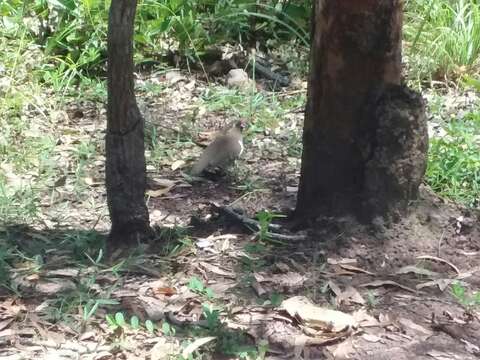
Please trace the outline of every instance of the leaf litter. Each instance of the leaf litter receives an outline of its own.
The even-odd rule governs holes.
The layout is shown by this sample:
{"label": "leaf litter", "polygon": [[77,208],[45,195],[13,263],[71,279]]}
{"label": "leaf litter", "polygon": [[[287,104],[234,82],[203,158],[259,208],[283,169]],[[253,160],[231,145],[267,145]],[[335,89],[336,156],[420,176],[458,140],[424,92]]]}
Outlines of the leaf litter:
{"label": "leaf litter", "polygon": [[[444,352],[425,348],[421,356],[441,358],[447,354],[464,359],[473,358],[479,336],[478,314],[475,309],[465,309],[450,297],[449,290],[457,275],[468,274],[471,280],[477,279],[471,257],[463,254],[438,256],[438,241],[428,242],[440,229],[426,230],[412,219],[414,231],[401,230],[406,239],[387,238],[382,248],[359,226],[328,233],[323,225],[312,229],[301,243],[276,245],[253,238],[235,223],[210,209],[211,200],[225,207],[232,203],[251,219],[262,209],[282,213],[294,205],[289,193],[298,187],[298,157],[292,156],[296,149],[287,147],[285,140],[301,134],[302,114],[290,113],[272,129],[266,126],[246,134],[246,156],[240,160],[237,171],[216,182],[191,183],[182,174],[201,151],[191,140],[206,145],[213,135],[235,116],[235,107],[230,105],[211,111],[208,103],[201,104],[201,96],[210,86],[177,71],[164,79],[145,79],[167,84],[159,97],[145,97],[146,106],[154,116],[147,117],[147,129],[157,129],[156,142],[163,155],[158,156],[149,148],[149,212],[159,211],[158,216],[152,217],[153,225],[159,226],[170,252],[161,257],[151,252],[131,256],[133,263],[113,269],[96,263],[98,252],[90,254],[88,267],[72,259],[73,250],[63,251],[61,245],[75,232],[54,230],[63,226],[102,233],[109,229],[103,184],[104,180],[102,146],[105,114],[96,103],[70,103],[70,114],[58,114],[56,133],[59,164],[66,164],[66,171],[54,178],[55,193],[46,194],[42,211],[43,222],[30,226],[26,240],[36,239],[49,247],[40,263],[12,269],[10,274],[17,289],[27,296],[23,300],[6,293],[0,304],[0,343],[9,345],[0,350],[2,358],[19,354],[31,358],[42,354],[66,359],[73,358],[112,359],[120,353],[127,358],[164,359],[167,353],[174,355],[208,354],[214,359],[217,346],[224,340],[208,325],[218,310],[217,328],[243,339],[238,345],[259,345],[267,341],[268,354],[283,357],[289,355],[316,359],[319,352],[338,358],[381,359],[380,354],[396,349],[395,355],[415,353],[414,347],[426,344],[450,343],[450,351]],[[157,328],[152,335],[143,324],[137,331],[127,326],[116,332],[106,324],[105,315],[117,313],[138,317],[144,325],[147,320],[157,321]],[[458,229],[468,223],[461,208],[449,208],[446,212],[460,224],[445,234],[444,251],[460,234]],[[70,303],[69,294],[74,294],[84,288],[89,299],[57,318],[50,312],[61,309],[55,302]],[[82,144],[93,144],[96,150],[82,155],[88,159],[79,177],[72,168]],[[462,319],[469,343],[453,339],[453,332],[445,329]],[[5,163],[9,181],[15,186],[25,179]],[[103,299],[115,301],[117,305],[100,306],[86,319],[87,310]],[[480,248],[474,229],[464,254]],[[343,226],[328,219],[320,221],[335,230]],[[418,260],[432,264],[432,268],[418,266]],[[178,237],[181,228],[187,229],[187,235]],[[118,341],[123,341],[129,346],[118,348]],[[205,306],[213,306],[214,312],[206,312]],[[192,278],[198,279],[197,287],[192,287]],[[442,265],[446,266],[456,274],[449,274]],[[426,214],[436,210],[421,208]],[[423,197],[434,204],[428,193]],[[418,235],[425,241],[418,245]],[[339,239],[351,245],[342,246]],[[453,264],[462,264],[462,271]],[[194,108],[203,109],[195,115]]]}

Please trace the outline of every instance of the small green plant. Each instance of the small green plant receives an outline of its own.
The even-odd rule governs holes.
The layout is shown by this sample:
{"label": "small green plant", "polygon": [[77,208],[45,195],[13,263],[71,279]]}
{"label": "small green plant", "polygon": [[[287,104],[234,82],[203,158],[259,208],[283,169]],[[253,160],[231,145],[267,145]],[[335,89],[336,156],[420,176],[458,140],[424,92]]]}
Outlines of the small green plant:
{"label": "small green plant", "polygon": [[404,33],[406,42],[405,50],[411,76],[421,80],[444,80],[445,78],[456,79],[467,73],[474,74],[480,70],[480,26],[480,5],[477,1],[463,0],[454,1],[446,0],[407,0],[406,5],[406,11]]}
{"label": "small green plant", "polygon": [[[107,314],[105,318],[108,325],[111,330],[115,331],[119,329],[123,329],[130,328],[134,330],[138,330],[142,328],[139,318],[135,315],[130,317],[130,322],[128,323],[125,318],[124,314],[122,312],[118,312],[113,315]],[[145,329],[149,332],[153,334],[155,330],[155,324],[150,320],[146,320],[144,324]]]}
{"label": "small green plant", "polygon": [[166,336],[175,336],[176,331],[174,327],[169,324],[169,323],[165,321],[163,322],[162,323],[162,327],[161,325],[162,333]]}
{"label": "small green plant", "polygon": [[87,301],[87,302],[83,307],[83,314],[82,319],[85,323],[89,321],[96,313],[100,305],[118,305],[118,301],[110,299],[97,299],[95,300],[91,299]]}
{"label": "small green plant", "polygon": [[257,219],[259,223],[259,227],[260,227],[258,234],[260,241],[266,241],[270,240],[269,232],[269,228],[272,222],[275,218],[280,218],[284,217],[284,215],[272,213],[272,212],[265,210],[263,210],[258,213],[257,214]]}
{"label": "small green plant", "polygon": [[[267,248],[264,243],[257,242],[255,243],[247,244],[243,247],[246,253],[253,256],[242,256],[240,259],[244,271],[251,272],[257,271],[265,267],[267,263],[265,259],[262,258],[262,255],[265,255],[267,251]],[[251,281],[248,278],[247,281]]]}
{"label": "small green plant", "polygon": [[367,293],[367,298],[366,303],[367,301],[367,307],[371,309],[375,308],[377,305],[378,304],[378,300],[374,292],[370,290]]}
{"label": "small green plant", "polygon": [[435,192],[470,206],[474,207],[479,205],[480,193],[480,141],[479,137],[480,131],[480,112],[476,113],[474,112],[467,115],[461,120],[453,120],[443,127],[446,132],[444,137],[433,137],[430,141],[429,159],[426,177],[427,182]]}
{"label": "small green plant", "polygon": [[459,282],[454,282],[451,287],[451,292],[454,297],[466,310],[470,311],[474,307],[480,306],[480,291],[474,292],[469,294],[464,286]]}
{"label": "small green plant", "polygon": [[187,286],[192,291],[202,296],[206,296],[208,299],[212,299],[216,297],[212,289],[208,287],[207,288],[199,278],[194,276],[190,280]]}
{"label": "small green plant", "polygon": [[284,299],[284,296],[280,294],[276,293],[272,293],[270,297],[270,302],[273,307],[277,307],[280,306]]}
{"label": "small green plant", "polygon": [[260,340],[257,345],[258,353],[258,355],[256,359],[261,360],[265,359],[265,357],[268,351],[269,347],[268,341],[266,340]]}
{"label": "small green plant", "polygon": [[215,331],[219,328],[221,327],[220,316],[220,312],[219,310],[214,308],[212,304],[202,304],[203,314],[207,322],[207,328],[211,331]]}

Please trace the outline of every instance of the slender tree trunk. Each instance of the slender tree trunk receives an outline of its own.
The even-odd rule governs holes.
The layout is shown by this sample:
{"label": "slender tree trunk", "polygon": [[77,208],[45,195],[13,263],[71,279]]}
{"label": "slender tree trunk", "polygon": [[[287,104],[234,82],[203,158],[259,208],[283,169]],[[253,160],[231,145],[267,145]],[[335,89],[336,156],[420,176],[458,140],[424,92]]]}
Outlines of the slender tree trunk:
{"label": "slender tree trunk", "polygon": [[354,214],[361,220],[369,221],[378,216],[396,219],[406,211],[408,203],[415,198],[425,171],[428,140],[422,97],[401,85],[401,58],[402,0],[314,0],[314,16],[312,30],[311,65],[304,130],[301,176],[296,211],[298,217],[321,214],[335,215]]}
{"label": "slender tree trunk", "polygon": [[109,245],[118,244],[130,244],[144,240],[150,236],[149,216],[145,201],[146,177],[146,169],[144,149],[144,122],[137,105],[134,93],[133,65],[133,42],[134,21],[137,2],[136,0],[112,0],[109,17],[108,42],[108,96],[106,150],[106,185],[108,206],[112,225],[109,240]]}

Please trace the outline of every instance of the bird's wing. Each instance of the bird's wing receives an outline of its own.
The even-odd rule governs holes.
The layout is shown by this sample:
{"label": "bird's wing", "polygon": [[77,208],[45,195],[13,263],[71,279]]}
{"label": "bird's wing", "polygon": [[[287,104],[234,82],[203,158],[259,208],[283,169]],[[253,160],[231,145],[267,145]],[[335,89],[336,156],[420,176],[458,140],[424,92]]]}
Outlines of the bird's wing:
{"label": "bird's wing", "polygon": [[229,145],[230,139],[226,136],[219,136],[205,149],[199,158],[195,163],[192,169],[192,175],[198,175],[209,166],[216,166],[222,164],[229,156]]}

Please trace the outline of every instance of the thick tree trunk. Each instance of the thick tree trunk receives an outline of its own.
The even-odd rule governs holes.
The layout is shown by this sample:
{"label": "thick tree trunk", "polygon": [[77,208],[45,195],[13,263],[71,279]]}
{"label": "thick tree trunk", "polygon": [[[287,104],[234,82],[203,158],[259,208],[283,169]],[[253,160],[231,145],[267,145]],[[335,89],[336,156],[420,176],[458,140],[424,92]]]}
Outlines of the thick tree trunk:
{"label": "thick tree trunk", "polygon": [[108,206],[112,225],[109,240],[109,245],[118,244],[130,244],[144,240],[150,236],[149,216],[145,201],[146,177],[146,169],[144,149],[144,122],[137,105],[134,93],[133,64],[133,29],[137,0],[112,0],[110,9],[108,39],[108,96],[106,150],[106,182]]}
{"label": "thick tree trunk", "polygon": [[425,171],[428,140],[424,107],[421,96],[401,86],[401,54],[402,0],[315,0],[312,33],[311,66],[308,93],[308,98],[304,128],[302,166],[296,213],[298,217],[320,214],[336,215],[355,214],[360,220],[369,221],[379,215],[389,218],[401,216],[406,210],[409,201],[415,198]]}

